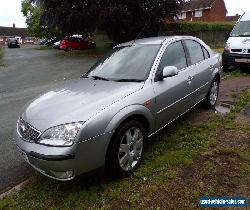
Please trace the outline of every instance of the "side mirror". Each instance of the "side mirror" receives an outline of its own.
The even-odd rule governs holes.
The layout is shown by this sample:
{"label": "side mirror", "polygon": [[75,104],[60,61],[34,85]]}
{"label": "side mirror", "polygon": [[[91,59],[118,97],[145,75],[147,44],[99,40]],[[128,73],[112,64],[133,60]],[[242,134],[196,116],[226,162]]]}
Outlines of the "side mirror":
{"label": "side mirror", "polygon": [[230,34],[230,32],[226,32],[225,34],[225,38],[226,42],[230,37],[231,32]]}
{"label": "side mirror", "polygon": [[162,72],[163,76],[163,78],[171,77],[177,75],[178,75],[178,71],[177,67],[173,66],[168,66],[164,67],[164,68]]}
{"label": "side mirror", "polygon": [[157,83],[157,81],[161,81],[165,78],[170,77],[177,75],[178,75],[178,71],[177,67],[173,66],[167,66],[165,67],[164,67],[162,71],[158,71],[158,74],[157,72],[155,80]]}

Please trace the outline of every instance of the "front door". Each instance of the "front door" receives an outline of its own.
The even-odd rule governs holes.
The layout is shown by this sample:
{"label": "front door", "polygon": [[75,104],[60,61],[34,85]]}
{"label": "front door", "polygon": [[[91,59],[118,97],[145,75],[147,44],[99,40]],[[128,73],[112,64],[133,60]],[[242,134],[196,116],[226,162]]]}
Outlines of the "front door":
{"label": "front door", "polygon": [[153,87],[155,92],[156,98],[156,107],[155,111],[156,119],[156,125],[158,130],[175,119],[188,110],[192,105],[192,101],[190,98],[190,93],[194,90],[193,81],[192,82],[194,72],[188,66],[187,58],[182,41],[178,41],[169,45],[163,55],[159,66],[158,71],[162,70],[166,66],[173,66],[177,67],[179,71],[178,75],[171,77],[165,78],[164,80],[153,83]]}

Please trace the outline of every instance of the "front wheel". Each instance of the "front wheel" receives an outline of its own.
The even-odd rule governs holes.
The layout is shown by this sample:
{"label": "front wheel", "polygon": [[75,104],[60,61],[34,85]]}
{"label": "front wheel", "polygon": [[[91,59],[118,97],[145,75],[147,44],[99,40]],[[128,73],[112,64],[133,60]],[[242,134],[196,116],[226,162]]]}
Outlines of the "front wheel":
{"label": "front wheel", "polygon": [[139,166],[141,162],[144,152],[145,144],[145,140],[147,136],[144,126],[139,122],[135,120],[132,120],[125,123],[114,135],[110,146],[107,154],[106,163],[106,169],[109,175],[122,178],[131,175]]}
{"label": "front wheel", "polygon": [[214,78],[212,82],[211,86],[207,95],[203,102],[203,103],[206,108],[215,109],[216,104],[218,99],[219,93],[219,80],[218,78]]}

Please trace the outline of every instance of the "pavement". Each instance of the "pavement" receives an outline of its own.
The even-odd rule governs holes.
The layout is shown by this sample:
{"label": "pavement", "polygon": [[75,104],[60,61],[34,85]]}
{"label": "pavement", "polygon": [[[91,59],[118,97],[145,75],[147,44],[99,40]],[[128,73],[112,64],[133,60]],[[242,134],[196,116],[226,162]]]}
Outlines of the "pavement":
{"label": "pavement", "polygon": [[12,141],[12,134],[15,128],[17,119],[23,106],[28,102],[54,87],[61,84],[66,80],[78,78],[83,74],[96,62],[96,58],[84,57],[76,57],[68,56],[56,50],[36,50],[37,46],[22,46],[21,49],[11,49],[5,48],[4,63],[4,67],[0,67],[0,193],[7,189],[8,189],[25,180],[33,174],[34,170],[24,162]]}

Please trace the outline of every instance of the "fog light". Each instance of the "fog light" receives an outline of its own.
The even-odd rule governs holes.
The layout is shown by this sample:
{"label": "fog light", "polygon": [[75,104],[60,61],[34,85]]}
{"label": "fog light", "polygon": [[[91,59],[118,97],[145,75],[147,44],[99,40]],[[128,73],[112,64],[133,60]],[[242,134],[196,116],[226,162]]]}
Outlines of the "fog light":
{"label": "fog light", "polygon": [[61,172],[51,171],[51,172],[56,178],[61,179],[68,179],[73,178],[74,172],[72,171]]}

